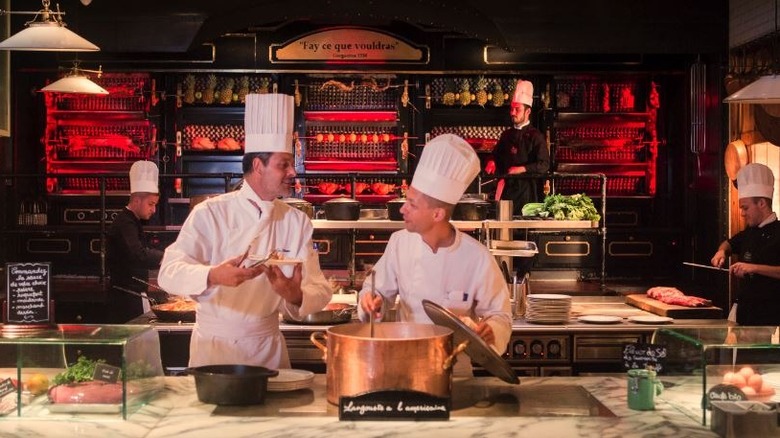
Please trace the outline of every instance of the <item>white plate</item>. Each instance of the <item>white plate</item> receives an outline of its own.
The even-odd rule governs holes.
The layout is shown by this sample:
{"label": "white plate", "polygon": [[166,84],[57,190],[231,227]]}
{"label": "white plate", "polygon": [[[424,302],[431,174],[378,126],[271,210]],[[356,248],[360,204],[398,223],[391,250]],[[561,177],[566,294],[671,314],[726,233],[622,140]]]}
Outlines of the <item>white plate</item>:
{"label": "white plate", "polygon": [[613,324],[622,322],[622,318],[617,316],[603,315],[582,315],[577,318],[578,321],[586,323],[599,324]]}
{"label": "white plate", "polygon": [[274,392],[291,391],[310,387],[315,375],[313,372],[305,370],[289,369],[279,369],[279,375],[268,379],[268,391]]}
{"label": "white plate", "polygon": [[[287,258],[283,259],[270,259],[263,263],[269,265],[279,265],[277,266],[286,265],[291,265],[298,264],[304,262],[300,259],[294,258]],[[262,260],[264,257],[250,255],[247,257],[249,260],[256,261]]]}
{"label": "white plate", "polygon": [[526,297],[530,300],[540,299],[559,300],[571,300],[572,297],[568,295],[558,294],[531,294]]}
{"label": "white plate", "polygon": [[673,318],[660,316],[650,315],[641,315],[637,316],[631,316],[627,318],[631,322],[642,324],[662,324],[671,323],[673,320]]}

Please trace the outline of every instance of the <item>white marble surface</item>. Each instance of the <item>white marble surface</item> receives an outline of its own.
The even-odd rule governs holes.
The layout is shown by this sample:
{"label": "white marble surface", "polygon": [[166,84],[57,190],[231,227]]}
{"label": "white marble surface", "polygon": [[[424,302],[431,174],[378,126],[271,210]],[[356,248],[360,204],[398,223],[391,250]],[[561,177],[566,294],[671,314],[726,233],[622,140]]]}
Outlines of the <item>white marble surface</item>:
{"label": "white marble surface", "polygon": [[[343,434],[351,437],[474,437],[478,436],[495,437],[706,437],[717,436],[701,423],[701,382],[694,378],[665,378],[661,380],[674,385],[657,399],[656,411],[633,411],[626,406],[626,379],[622,377],[571,377],[525,378],[521,383],[523,391],[545,391],[555,385],[580,385],[614,413],[614,417],[550,416],[476,416],[472,409],[454,410],[449,421],[414,422],[410,421],[367,422],[339,421],[336,408],[325,401],[324,375],[318,375],[311,390],[269,394],[264,406],[230,408],[204,404],[197,400],[192,377],[166,377],[166,392],[125,420],[62,416],[47,418],[17,418],[5,417],[0,419],[0,437],[80,436],[85,437],[245,437],[319,437]],[[455,382],[453,391],[469,391],[473,388],[501,385],[509,386],[492,377]]]}

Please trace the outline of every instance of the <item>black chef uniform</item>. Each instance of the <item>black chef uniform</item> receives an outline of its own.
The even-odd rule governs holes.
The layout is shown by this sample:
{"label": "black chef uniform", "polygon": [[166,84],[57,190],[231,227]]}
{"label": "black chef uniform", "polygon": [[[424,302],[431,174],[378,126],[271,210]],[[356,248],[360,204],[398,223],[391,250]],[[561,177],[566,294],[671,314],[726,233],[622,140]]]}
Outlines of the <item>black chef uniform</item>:
{"label": "black chef uniform", "polygon": [[[529,124],[520,129],[512,128],[505,130],[501,135],[493,152],[497,174],[507,174],[511,166],[525,166],[528,174],[543,174],[548,171],[550,164],[550,158],[544,135],[537,129]],[[539,202],[540,189],[538,180],[534,178],[506,178],[504,189],[500,199],[513,201],[513,215],[520,215],[522,207],[528,202]]]}
{"label": "black chef uniform", "polygon": [[[737,299],[737,322],[741,325],[780,325],[780,280],[762,275],[752,274],[739,279],[739,293]],[[780,221],[776,220],[761,227],[749,227],[729,239],[729,243],[732,249],[732,253],[738,255],[739,261],[749,263],[776,266],[780,265]]]}

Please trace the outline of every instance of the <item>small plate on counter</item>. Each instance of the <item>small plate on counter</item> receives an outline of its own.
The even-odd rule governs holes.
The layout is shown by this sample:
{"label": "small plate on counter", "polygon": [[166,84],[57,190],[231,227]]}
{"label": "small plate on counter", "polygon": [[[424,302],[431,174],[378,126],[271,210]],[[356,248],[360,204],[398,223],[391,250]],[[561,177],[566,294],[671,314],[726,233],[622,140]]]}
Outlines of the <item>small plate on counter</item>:
{"label": "small plate on counter", "polygon": [[305,370],[293,369],[279,369],[279,374],[276,376],[268,379],[267,390],[271,392],[283,392],[309,388],[311,385],[315,376],[313,372]]}
{"label": "small plate on counter", "polygon": [[618,316],[606,315],[582,315],[577,318],[579,322],[595,324],[614,324],[622,322],[623,318]]}
{"label": "small plate on counter", "polygon": [[627,318],[631,322],[642,324],[667,324],[673,322],[674,319],[670,317],[659,316],[653,315],[641,315],[637,316],[631,316]]}

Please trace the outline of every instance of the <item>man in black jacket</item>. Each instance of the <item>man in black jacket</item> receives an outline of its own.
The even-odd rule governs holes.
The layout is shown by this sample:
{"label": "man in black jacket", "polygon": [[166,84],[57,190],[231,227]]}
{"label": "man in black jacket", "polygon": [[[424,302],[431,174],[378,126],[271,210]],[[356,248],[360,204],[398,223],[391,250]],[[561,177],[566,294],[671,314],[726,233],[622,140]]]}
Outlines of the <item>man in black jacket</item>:
{"label": "man in black jacket", "polygon": [[159,267],[164,252],[149,246],[144,240],[141,222],[148,220],[155,212],[159,200],[158,183],[158,170],[155,164],[149,161],[138,161],[133,164],[130,171],[131,194],[127,206],[117,215],[108,232],[107,245],[107,263],[111,280],[111,286],[108,293],[109,318],[111,323],[124,323],[144,313],[142,299],[129,293],[118,290],[114,286],[120,287],[138,292],[147,292],[147,286],[133,277],[148,281],[149,270]]}

